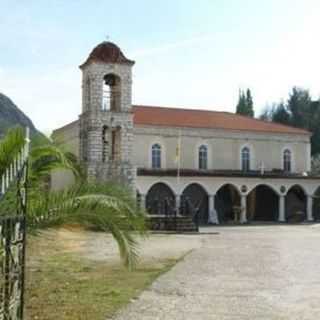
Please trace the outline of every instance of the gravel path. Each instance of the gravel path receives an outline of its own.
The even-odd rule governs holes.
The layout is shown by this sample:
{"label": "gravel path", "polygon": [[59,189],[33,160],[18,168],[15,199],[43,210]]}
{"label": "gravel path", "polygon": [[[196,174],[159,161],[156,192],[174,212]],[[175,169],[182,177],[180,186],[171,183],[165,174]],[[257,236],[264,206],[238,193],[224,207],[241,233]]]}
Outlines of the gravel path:
{"label": "gravel path", "polygon": [[215,228],[210,230],[219,231],[219,235],[202,235],[201,247],[196,248],[170,271],[162,276],[136,300],[118,314],[114,320],[207,320],[215,319],[220,320],[229,319],[236,320],[249,319],[255,320],[260,319],[295,320],[320,319],[320,228],[316,225],[302,225],[300,226],[276,226]]}

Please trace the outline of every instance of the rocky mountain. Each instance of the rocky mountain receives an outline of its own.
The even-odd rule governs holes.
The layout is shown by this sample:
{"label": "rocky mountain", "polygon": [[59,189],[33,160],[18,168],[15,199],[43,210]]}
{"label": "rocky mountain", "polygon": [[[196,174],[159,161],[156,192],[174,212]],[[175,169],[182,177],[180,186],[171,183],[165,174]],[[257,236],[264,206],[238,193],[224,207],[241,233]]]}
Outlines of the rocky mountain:
{"label": "rocky mountain", "polygon": [[30,129],[32,137],[33,136],[43,135],[39,132],[38,132],[31,120],[15,105],[11,99],[4,95],[5,94],[0,93],[0,139],[9,128],[17,126],[26,127],[27,125]]}

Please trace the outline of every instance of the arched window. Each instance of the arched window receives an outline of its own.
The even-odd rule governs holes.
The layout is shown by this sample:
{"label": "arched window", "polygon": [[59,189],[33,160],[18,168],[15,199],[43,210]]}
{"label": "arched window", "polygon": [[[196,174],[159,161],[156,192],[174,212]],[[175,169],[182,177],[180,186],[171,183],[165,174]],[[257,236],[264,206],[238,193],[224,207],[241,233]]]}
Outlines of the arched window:
{"label": "arched window", "polygon": [[243,147],[241,153],[241,166],[243,171],[249,171],[250,169],[250,149],[247,147]]}
{"label": "arched window", "polygon": [[102,99],[102,111],[120,111],[120,105],[121,107],[120,98],[120,82],[121,82],[119,77],[113,74],[108,74],[103,78]]}
{"label": "arched window", "polygon": [[160,144],[156,144],[152,145],[152,168],[155,169],[160,169],[161,167],[161,148]]}
{"label": "arched window", "polygon": [[291,172],[292,168],[292,162],[291,164],[292,159],[290,158],[292,158],[291,151],[289,149],[285,149],[283,153],[283,170],[286,172]]}
{"label": "arched window", "polygon": [[199,169],[201,169],[206,170],[208,166],[208,150],[207,146],[203,145],[202,144],[199,148],[198,153],[198,159]]}

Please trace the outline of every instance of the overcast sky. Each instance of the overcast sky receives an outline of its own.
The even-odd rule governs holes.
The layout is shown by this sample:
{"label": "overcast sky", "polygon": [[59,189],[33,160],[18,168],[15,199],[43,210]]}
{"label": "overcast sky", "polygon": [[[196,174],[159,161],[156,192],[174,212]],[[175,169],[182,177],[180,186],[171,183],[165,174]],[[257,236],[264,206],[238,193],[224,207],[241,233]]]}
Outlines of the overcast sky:
{"label": "overcast sky", "polygon": [[320,23],[320,0],[270,0],[266,1],[246,0],[145,0],[126,1],[102,0],[0,0],[0,91],[10,97],[34,122],[37,127],[47,133],[54,129],[78,118],[81,108],[81,73],[78,67],[85,59],[95,45],[109,38],[120,46],[127,57],[136,61],[133,71],[133,103],[138,104],[201,108],[216,110],[235,111],[239,88],[250,87],[253,94],[256,114],[260,113],[267,104],[287,98],[289,90],[294,86],[301,86],[309,89],[315,99],[320,96],[320,43],[319,39]]}

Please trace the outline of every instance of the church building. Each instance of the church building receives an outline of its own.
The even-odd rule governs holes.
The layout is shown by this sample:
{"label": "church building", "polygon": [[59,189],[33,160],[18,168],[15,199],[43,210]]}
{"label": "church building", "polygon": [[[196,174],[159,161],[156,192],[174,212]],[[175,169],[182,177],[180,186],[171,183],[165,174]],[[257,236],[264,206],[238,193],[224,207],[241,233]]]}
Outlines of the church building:
{"label": "church building", "polygon": [[[88,179],[100,181],[114,180],[127,185],[136,193],[140,205],[144,207],[151,216],[182,215],[197,215],[198,222],[203,225],[239,222],[267,221],[290,222],[312,221],[320,217],[320,210],[318,196],[320,179],[310,173],[311,158],[310,143],[311,133],[305,130],[264,121],[227,112],[220,112],[207,110],[138,105],[132,105],[132,72],[135,62],[127,58],[116,44],[109,42],[103,42],[94,48],[87,59],[80,67],[82,74],[82,110],[78,120],[54,131],[53,136],[55,140],[77,156],[85,168]],[[52,177],[52,188],[60,188],[68,184],[72,179],[69,173],[56,172]]]}

